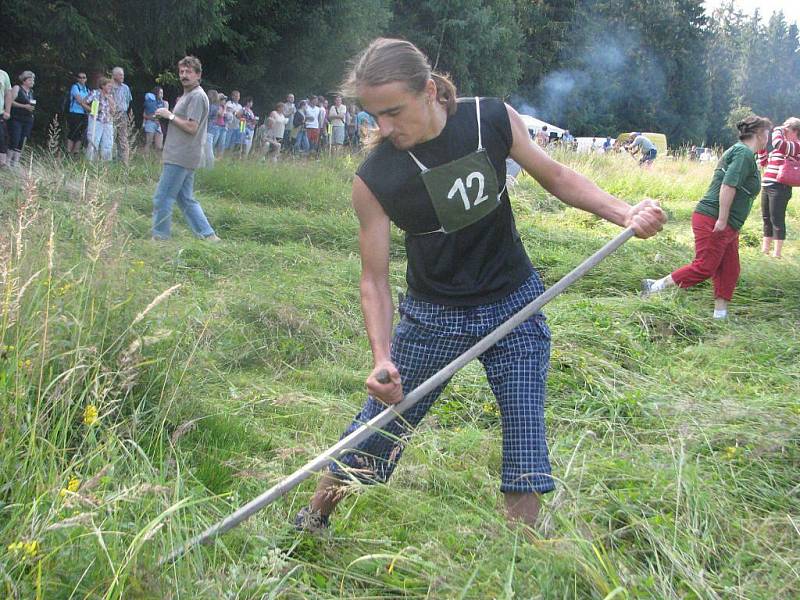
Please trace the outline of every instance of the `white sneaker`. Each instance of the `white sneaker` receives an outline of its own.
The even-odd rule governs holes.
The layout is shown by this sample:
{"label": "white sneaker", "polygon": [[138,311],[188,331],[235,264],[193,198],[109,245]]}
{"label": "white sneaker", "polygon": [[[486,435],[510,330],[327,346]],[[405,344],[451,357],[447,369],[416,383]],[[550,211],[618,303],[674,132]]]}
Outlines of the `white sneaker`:
{"label": "white sneaker", "polygon": [[656,292],[653,287],[657,280],[651,279],[643,279],[641,283],[641,298],[647,298]]}
{"label": "white sneaker", "polygon": [[207,236],[203,237],[203,240],[214,243],[218,243],[222,241],[216,234],[212,234]]}
{"label": "white sneaker", "polygon": [[722,320],[727,319],[728,315],[727,310],[720,310],[714,309],[713,314],[713,318],[716,320]]}

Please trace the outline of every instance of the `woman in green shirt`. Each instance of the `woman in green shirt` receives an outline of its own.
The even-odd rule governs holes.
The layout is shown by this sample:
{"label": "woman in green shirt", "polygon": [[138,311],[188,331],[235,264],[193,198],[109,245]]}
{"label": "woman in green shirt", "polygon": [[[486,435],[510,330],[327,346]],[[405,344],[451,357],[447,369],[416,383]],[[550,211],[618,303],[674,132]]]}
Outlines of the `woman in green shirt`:
{"label": "woman in green shirt", "polygon": [[740,230],[750,211],[755,197],[760,189],[760,177],[755,154],[766,147],[772,125],[768,119],[753,115],[737,123],[740,141],[725,152],[717,164],[711,184],[692,215],[692,226],[695,238],[695,257],[693,262],[658,280],[646,279],[642,282],[642,292],[645,297],[676,285],[685,289],[711,278],[714,285],[715,305],[713,317],[723,319],[727,317],[727,308],[739,277],[740,267],[738,251]]}

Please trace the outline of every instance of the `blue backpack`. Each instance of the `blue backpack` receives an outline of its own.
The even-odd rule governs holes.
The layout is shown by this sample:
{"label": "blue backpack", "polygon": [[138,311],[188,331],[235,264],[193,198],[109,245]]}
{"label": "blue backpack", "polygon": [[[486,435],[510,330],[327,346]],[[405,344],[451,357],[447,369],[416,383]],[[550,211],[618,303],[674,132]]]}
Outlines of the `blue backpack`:
{"label": "blue backpack", "polygon": [[155,94],[149,92],[144,95],[144,113],[150,115],[154,114],[160,104],[156,98]]}

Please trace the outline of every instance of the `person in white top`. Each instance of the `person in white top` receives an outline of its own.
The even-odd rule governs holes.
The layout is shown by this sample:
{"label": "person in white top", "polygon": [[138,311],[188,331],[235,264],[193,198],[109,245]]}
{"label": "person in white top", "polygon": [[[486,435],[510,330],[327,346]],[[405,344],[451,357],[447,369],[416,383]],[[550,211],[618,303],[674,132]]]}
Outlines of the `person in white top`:
{"label": "person in white top", "polygon": [[356,104],[351,104],[347,107],[346,122],[346,131],[347,143],[352,147],[356,146],[357,115],[358,111]]}
{"label": "person in white top", "polygon": [[320,137],[319,121],[320,109],[317,97],[311,96],[305,112],[305,129],[311,152],[315,152],[318,148]]}
{"label": "person in white top", "polygon": [[345,144],[345,121],[347,113],[347,108],[343,105],[341,96],[336,95],[334,99],[334,104],[329,108],[328,116],[332,129],[332,143],[338,150]]}
{"label": "person in white top", "polygon": [[[287,123],[291,125],[297,108],[295,104],[295,95],[290,93],[286,97],[285,101],[283,103],[283,108],[282,110],[283,114],[287,119]],[[282,143],[283,145],[288,147],[290,140],[290,133],[291,127],[286,127]]]}
{"label": "person in white top", "polygon": [[239,102],[241,93],[237,90],[233,90],[225,106],[225,119],[227,131],[226,142],[226,150],[233,145],[237,145],[242,143],[241,137],[239,133],[240,121],[243,111],[243,107]]}
{"label": "person in white top", "polygon": [[264,146],[265,158],[270,157],[273,161],[277,161],[281,148],[281,144],[286,130],[286,126],[289,120],[285,115],[284,102],[278,102],[275,106],[274,110],[268,115]]}

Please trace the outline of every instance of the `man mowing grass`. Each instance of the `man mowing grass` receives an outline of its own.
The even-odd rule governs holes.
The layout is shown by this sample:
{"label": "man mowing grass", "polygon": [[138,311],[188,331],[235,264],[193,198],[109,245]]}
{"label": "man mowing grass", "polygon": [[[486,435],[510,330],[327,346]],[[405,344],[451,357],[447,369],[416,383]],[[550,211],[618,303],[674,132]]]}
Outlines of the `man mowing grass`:
{"label": "man mowing grass", "polygon": [[[667,220],[657,203],[648,199],[633,207],[605,192],[584,177],[558,163],[532,142],[524,123],[515,110],[498,99],[458,98],[449,78],[433,72],[426,57],[411,42],[378,38],[358,57],[346,83],[347,92],[377,119],[380,137],[356,174],[351,198],[360,223],[361,303],[375,365],[366,382],[369,398],[346,431],[346,435],[407,394],[541,294],[545,287],[530,261],[517,232],[505,183],[505,160],[510,157],[562,201],[622,226],[632,226],[639,237],[653,236]],[[502,484],[508,519],[533,526],[539,513],[540,495],[554,488],[545,436],[544,415],[545,387],[551,336],[542,313],[531,318],[480,357],[500,409],[503,433]],[[368,484],[388,481],[412,432],[441,392],[442,385],[381,431],[376,432],[323,475],[309,506],[297,514],[296,527],[312,531],[327,527],[331,513],[343,496],[343,486],[351,477]],[[392,338],[393,307],[388,277],[391,222],[405,231],[408,293],[399,306],[401,318]],[[389,382],[380,383],[380,372],[389,373]]]}

